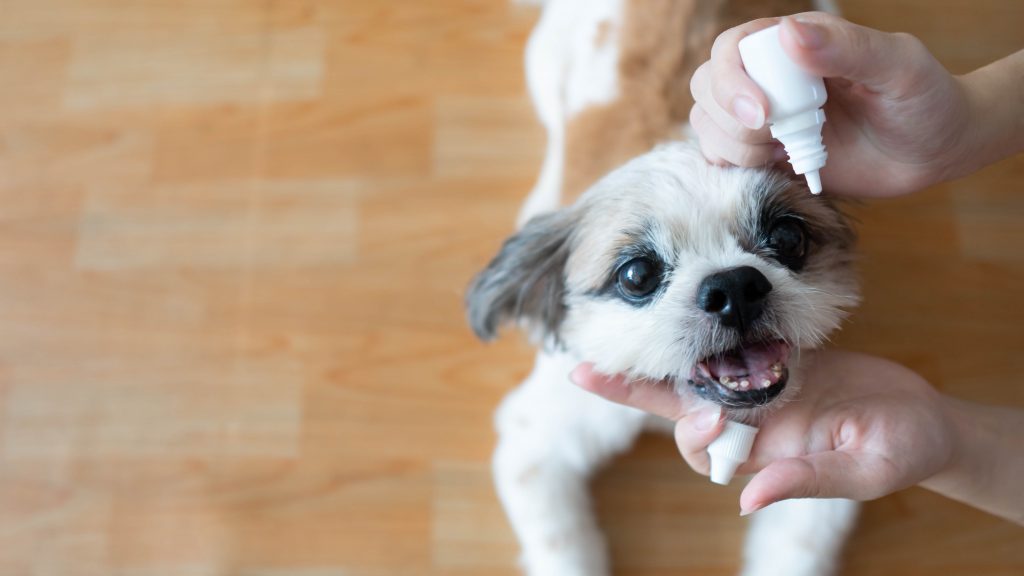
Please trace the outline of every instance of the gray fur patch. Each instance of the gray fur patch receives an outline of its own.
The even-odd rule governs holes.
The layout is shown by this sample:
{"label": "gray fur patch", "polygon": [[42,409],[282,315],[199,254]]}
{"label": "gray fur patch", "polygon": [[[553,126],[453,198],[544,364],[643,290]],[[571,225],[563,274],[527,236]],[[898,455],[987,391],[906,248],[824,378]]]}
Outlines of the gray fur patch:
{"label": "gray fur patch", "polygon": [[558,342],[558,331],[566,312],[564,297],[565,291],[565,265],[569,255],[571,241],[578,218],[574,210],[568,208],[539,215],[526,223],[522,230],[508,239],[486,268],[477,275],[469,286],[465,300],[471,327],[479,338],[486,341],[494,338],[500,326],[509,321],[525,322],[533,334],[545,340],[551,339]]}

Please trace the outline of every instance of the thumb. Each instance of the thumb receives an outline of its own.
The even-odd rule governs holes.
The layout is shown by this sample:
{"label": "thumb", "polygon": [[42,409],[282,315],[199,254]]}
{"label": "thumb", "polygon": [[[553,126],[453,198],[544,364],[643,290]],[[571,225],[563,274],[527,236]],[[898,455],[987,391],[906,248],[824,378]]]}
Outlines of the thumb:
{"label": "thumb", "polygon": [[702,475],[710,475],[710,458],[707,452],[707,448],[722,432],[724,425],[723,410],[720,406],[712,404],[700,406],[684,415],[677,423],[674,434],[675,440],[680,453],[691,468]]}
{"label": "thumb", "polygon": [[782,459],[771,463],[754,476],[744,489],[740,497],[741,515],[745,515],[782,500],[797,498],[844,498],[858,500],[868,500],[880,497],[892,491],[886,481],[889,465],[883,458],[866,453],[839,451],[828,451],[795,458]]}
{"label": "thumb", "polygon": [[833,15],[822,13],[807,13],[782,19],[779,38],[785,51],[796,63],[809,72],[827,78],[843,78],[866,86],[871,89],[884,92],[897,82],[904,82],[933,59],[921,42],[908,34],[888,33],[857,25]]}

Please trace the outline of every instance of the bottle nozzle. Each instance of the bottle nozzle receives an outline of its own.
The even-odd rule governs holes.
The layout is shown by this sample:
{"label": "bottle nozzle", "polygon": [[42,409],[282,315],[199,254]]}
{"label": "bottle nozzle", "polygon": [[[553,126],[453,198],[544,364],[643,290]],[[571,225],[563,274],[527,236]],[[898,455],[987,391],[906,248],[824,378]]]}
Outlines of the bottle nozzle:
{"label": "bottle nozzle", "polygon": [[805,173],[804,175],[807,181],[808,187],[812,194],[820,194],[822,191],[822,186],[820,174],[818,170],[813,170]]}
{"label": "bottle nozzle", "polygon": [[794,115],[786,120],[777,122],[771,126],[771,134],[783,144],[789,157],[789,162],[796,174],[805,176],[811,193],[818,194],[822,191],[822,187],[819,170],[825,166],[828,155],[821,138],[822,126],[825,120],[824,113],[821,109]]}
{"label": "bottle nozzle", "polygon": [[748,458],[758,429],[755,427],[727,420],[722,432],[709,446],[707,450],[710,458],[711,470],[711,482],[722,485],[728,485],[740,464],[744,463]]}

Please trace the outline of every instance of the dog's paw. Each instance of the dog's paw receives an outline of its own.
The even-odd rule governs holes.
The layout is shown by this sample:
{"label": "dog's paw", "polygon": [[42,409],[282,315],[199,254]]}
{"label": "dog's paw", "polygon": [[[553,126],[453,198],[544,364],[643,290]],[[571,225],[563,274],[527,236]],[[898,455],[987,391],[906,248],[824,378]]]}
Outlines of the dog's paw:
{"label": "dog's paw", "polygon": [[585,530],[569,535],[549,536],[529,547],[521,561],[525,573],[529,576],[610,576],[610,570],[604,541],[600,533]]}
{"label": "dog's paw", "polygon": [[[830,576],[836,573],[834,559],[830,557],[826,558],[806,551],[778,551],[780,554],[773,554],[771,558],[767,558],[763,561],[749,561],[742,571],[740,576]],[[788,552],[798,552],[793,554]]]}

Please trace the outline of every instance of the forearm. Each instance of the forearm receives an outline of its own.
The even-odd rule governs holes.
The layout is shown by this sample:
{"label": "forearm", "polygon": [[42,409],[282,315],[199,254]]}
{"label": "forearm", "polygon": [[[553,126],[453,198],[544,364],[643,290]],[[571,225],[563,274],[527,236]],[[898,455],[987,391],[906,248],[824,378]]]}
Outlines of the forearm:
{"label": "forearm", "polygon": [[955,437],[954,456],[946,469],[920,485],[936,492],[1024,526],[1024,411],[1012,409],[979,405],[947,397],[946,402]]}
{"label": "forearm", "polygon": [[997,161],[1024,151],[1024,49],[958,78],[965,93],[968,104],[968,121],[957,152],[957,158],[949,164],[949,172],[944,179],[951,179],[967,175]]}

